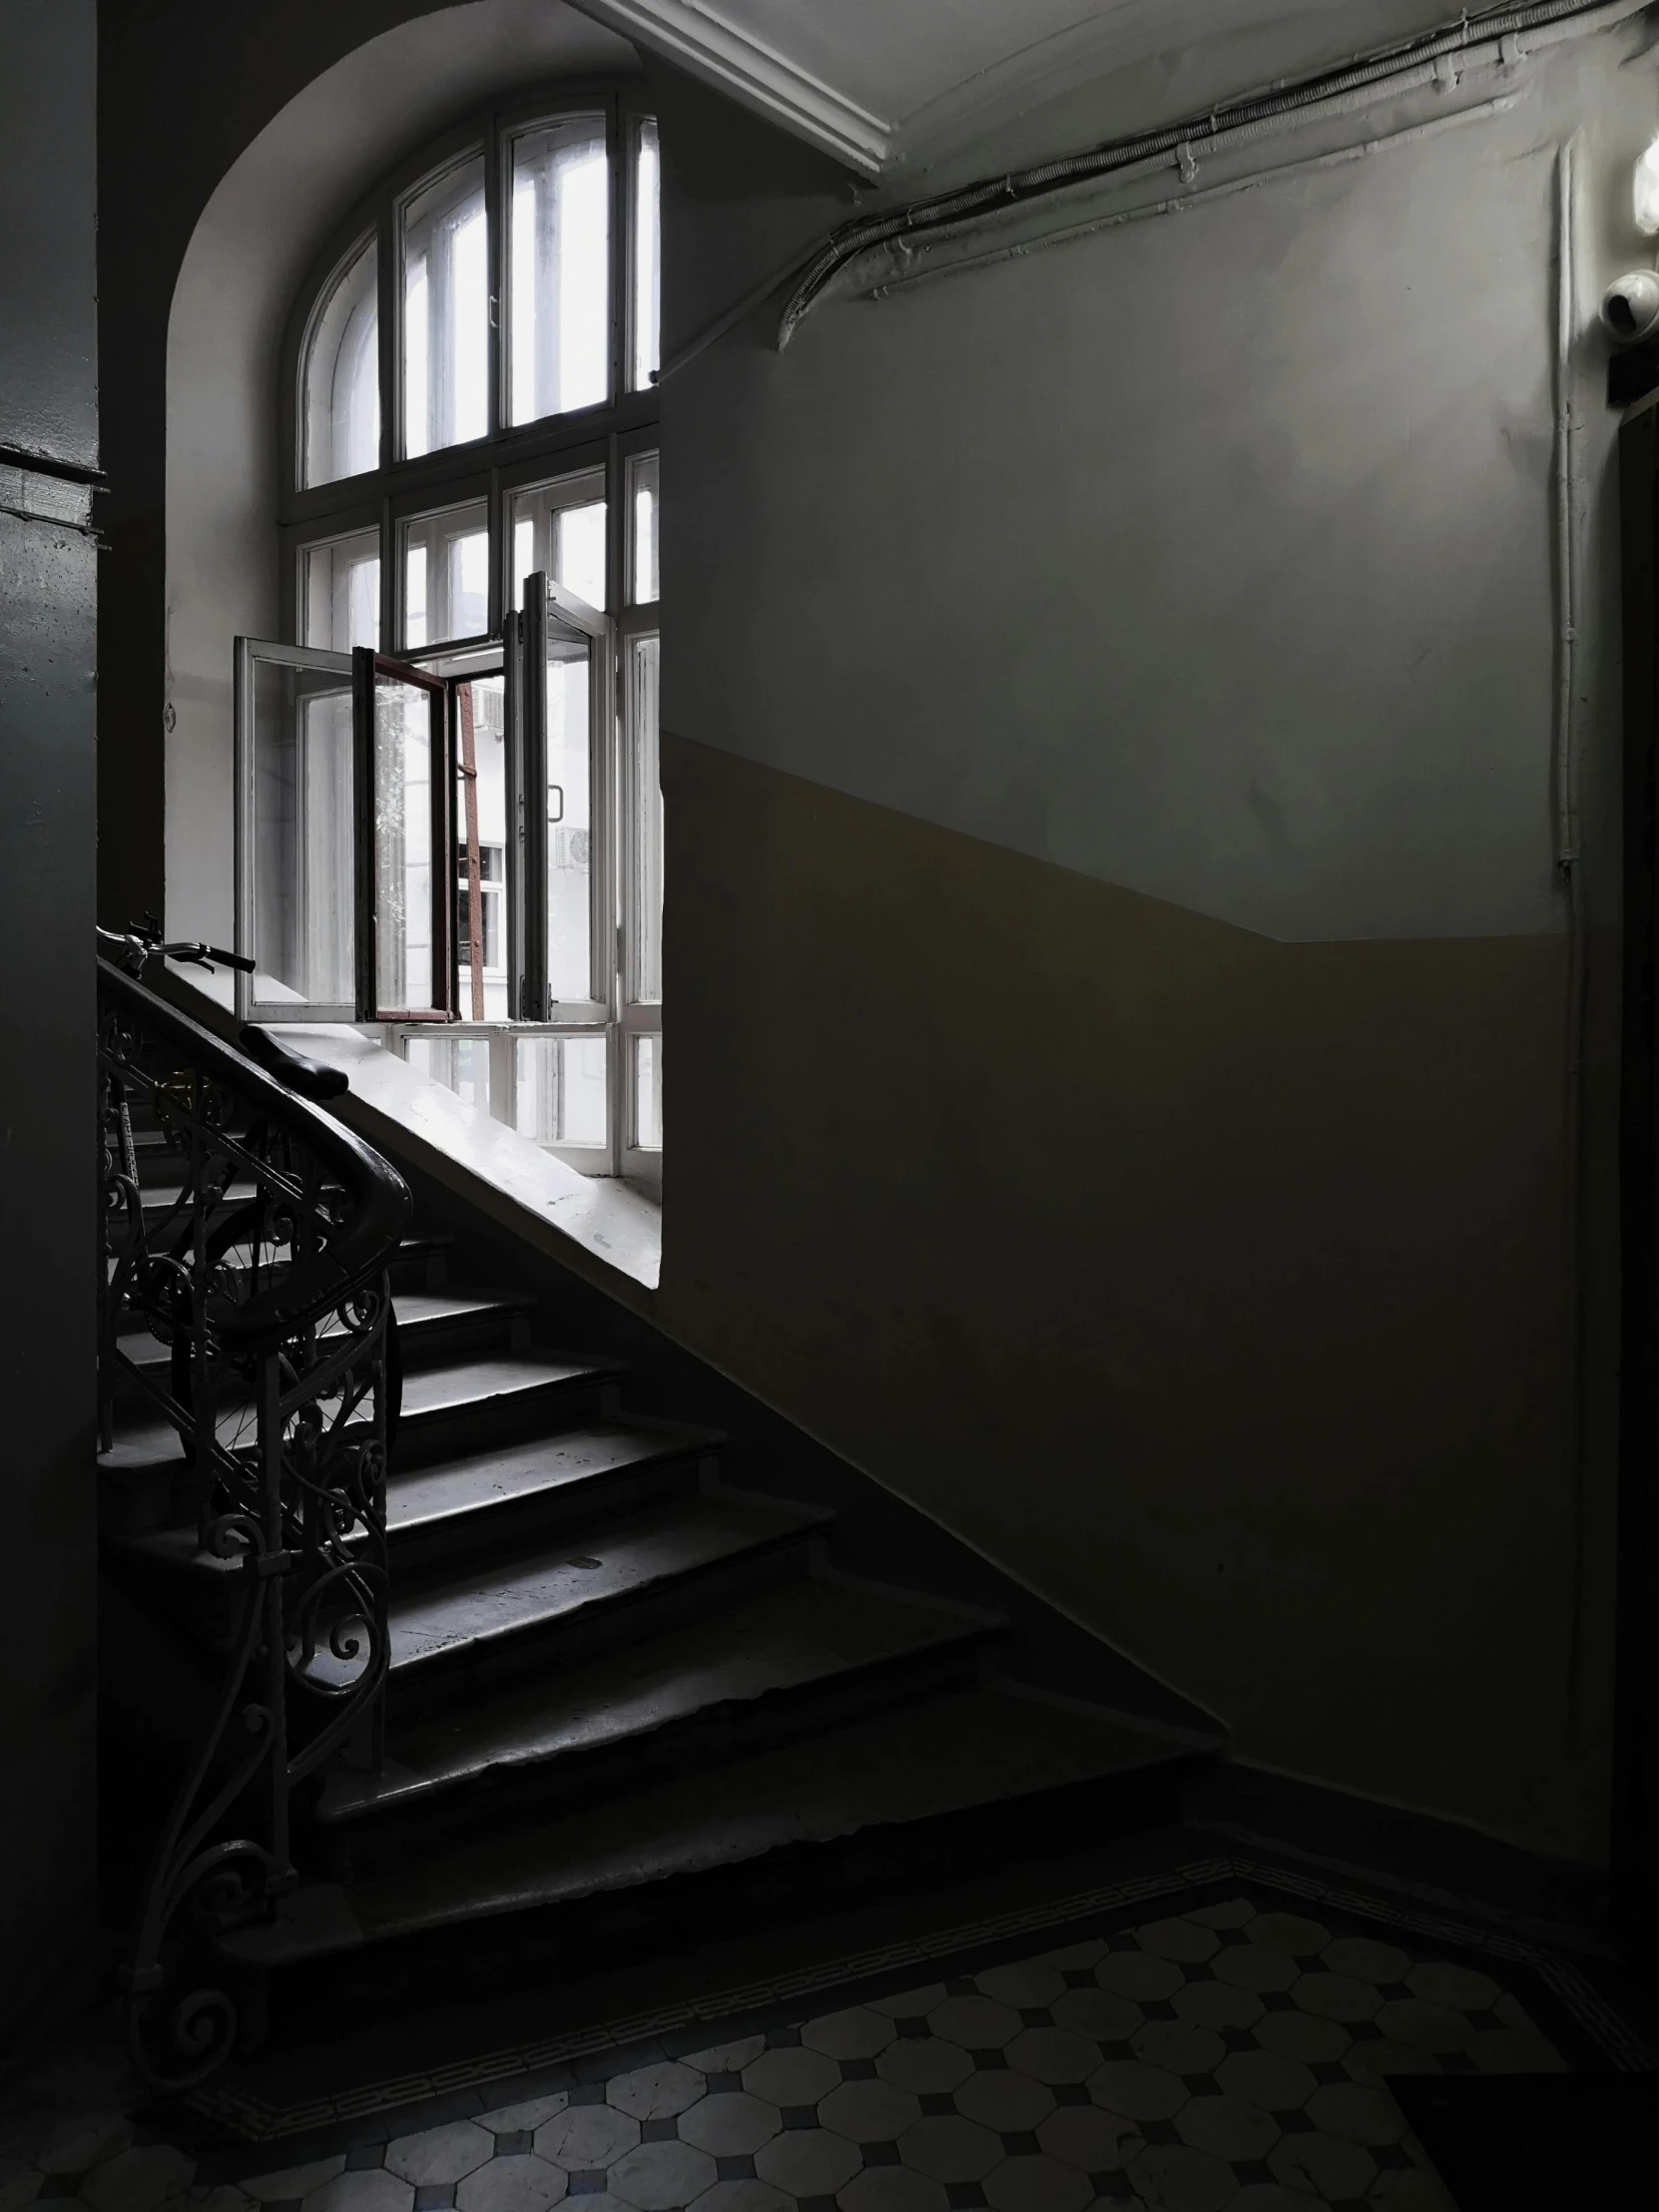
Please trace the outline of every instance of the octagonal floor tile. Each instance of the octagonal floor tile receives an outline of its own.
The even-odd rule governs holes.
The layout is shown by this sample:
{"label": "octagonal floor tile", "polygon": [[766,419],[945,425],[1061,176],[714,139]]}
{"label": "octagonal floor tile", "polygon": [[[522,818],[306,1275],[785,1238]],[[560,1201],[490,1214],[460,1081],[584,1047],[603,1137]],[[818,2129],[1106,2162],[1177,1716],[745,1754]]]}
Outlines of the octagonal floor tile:
{"label": "octagonal floor tile", "polygon": [[1091,2099],[1098,2105],[1132,2119],[1147,2121],[1173,2118],[1189,2094],[1187,2082],[1165,2070],[1134,2059],[1105,2061],[1087,2082]]}
{"label": "octagonal floor tile", "polygon": [[772,2049],[742,2069],[743,2089],[782,2108],[815,2105],[837,2085],[842,2077],[836,2060],[821,2051],[803,2046]]}
{"label": "octagonal floor tile", "polygon": [[1250,1942],[1296,1955],[1316,1955],[1324,1951],[1332,1939],[1329,1929],[1306,1917],[1280,1912],[1257,1914],[1249,1925],[1247,1938]]}
{"label": "octagonal floor tile", "polygon": [[1342,2059],[1354,2040],[1347,2025],[1294,2009],[1269,2011],[1252,2029],[1257,2041],[1265,2049],[1277,2055],[1311,2064],[1330,2064]]}
{"label": "octagonal floor tile", "polygon": [[975,1975],[976,1986],[984,1994],[1000,2002],[1021,2009],[1049,2008],[1065,1991],[1067,1985],[1061,1972],[1052,1966],[1033,1959],[994,1967]]}
{"label": "octagonal floor tile", "polygon": [[1415,1997],[1388,2000],[1376,2013],[1377,2027],[1389,2039],[1441,2056],[1466,2050],[1475,2031],[1466,2017],[1450,2008]]}
{"label": "octagonal floor tile", "polygon": [[678,2117],[679,2138],[717,2157],[750,2156],[779,2131],[783,2120],[776,2104],[744,2091],[721,2091],[706,2096]]}
{"label": "octagonal floor tile", "polygon": [[1301,2132],[1283,2137],[1270,2153],[1267,2161],[1276,2179],[1314,2195],[1334,2200],[1363,2197],[1378,2177],[1376,2162],[1364,2147],[1318,2132]]}
{"label": "octagonal floor tile", "polygon": [[1235,2200],[1238,2183],[1229,2165],[1187,2145],[1151,2146],[1136,2159],[1128,2172],[1137,2196],[1170,2212],[1221,2212]]}
{"label": "octagonal floor tile", "polygon": [[479,2115],[477,2124],[495,2134],[533,2131],[567,2107],[570,2100],[568,2091],[557,2091],[544,2096],[497,2108]]}
{"label": "octagonal floor tile", "polygon": [[972,2058],[958,2045],[935,2036],[907,2037],[886,2047],[875,2060],[878,2077],[918,2095],[952,2093],[974,2070]]}
{"label": "octagonal floor tile", "polygon": [[922,2118],[899,2138],[899,2152],[904,2163],[946,2185],[981,2181],[1004,2157],[999,2136],[960,2115],[941,2115]]}
{"label": "octagonal floor tile", "polygon": [[455,2184],[495,2155],[494,2136],[474,2121],[464,2120],[391,2139],[383,2160],[385,2170],[416,2186]]}
{"label": "octagonal floor tile", "polygon": [[1178,2017],[1192,2025],[1218,2029],[1243,2029],[1253,2027],[1264,2015],[1263,2000],[1254,1992],[1218,1980],[1187,1981],[1171,2000]]}
{"label": "octagonal floor tile", "polygon": [[1401,1977],[1413,1995],[1427,2001],[1464,2011],[1489,2009],[1496,2006],[1502,1993],[1496,1983],[1478,1970],[1450,1961],[1430,1961],[1410,1966]]}
{"label": "octagonal floor tile", "polygon": [[1211,1970],[1217,1978],[1236,1987],[1257,1992],[1288,1990],[1300,1978],[1303,1968],[1297,1957],[1286,1951],[1251,1942],[1227,1944],[1211,1962]]}
{"label": "octagonal floor tile", "polygon": [[1439,2058],[1427,2051],[1383,2037],[1370,2037],[1357,2040],[1340,2061],[1352,2080],[1370,2086],[1383,2086],[1389,2077],[1398,2074],[1437,2073],[1443,2071]]}
{"label": "octagonal floor tile", "polygon": [[865,2169],[841,2190],[836,2201],[843,2212],[946,2212],[948,2201],[945,2187],[913,2169],[898,2165]]}
{"label": "octagonal floor tile", "polygon": [[798,2198],[833,2196],[861,2169],[862,2161],[858,2148],[845,2138],[826,2129],[790,2130],[775,2137],[755,2154],[756,2170],[761,2179]]}
{"label": "octagonal floor tile", "polygon": [[935,1982],[884,1997],[867,1999],[869,2008],[896,2020],[922,2018],[944,1999],[947,1993],[944,1983]]}
{"label": "octagonal floor tile", "polygon": [[[1056,2026],[1085,2037],[1097,2044],[1126,2041],[1142,2023],[1144,2015],[1139,2003],[1097,1986],[1068,1988],[1049,2009]],[[1176,1992],[1178,1998],[1187,1992],[1185,1988]]]}
{"label": "octagonal floor tile", "polygon": [[1202,2075],[1212,2073],[1225,2057],[1227,2047],[1220,2033],[1183,2019],[1150,2021],[1136,2032],[1131,2043],[1137,2058],[1181,2075]]}
{"label": "octagonal floor tile", "polygon": [[1094,2042],[1060,2027],[1033,2027],[1022,2030],[1007,2046],[1005,2057],[1010,2067],[1051,2085],[1084,2082],[1100,2063],[1100,2051]]}
{"label": "octagonal floor tile", "polygon": [[821,2102],[818,2108],[821,2124],[858,2143],[894,2141],[920,2118],[920,2107],[915,2093],[878,2078],[844,2082]]}
{"label": "octagonal floor tile", "polygon": [[299,2200],[312,2193],[344,2171],[345,2157],[342,2152],[243,2181],[239,2185],[245,2193],[262,2202],[273,2201],[278,2202]]}
{"label": "octagonal floor tile", "polygon": [[616,2076],[607,2085],[606,2102],[640,2121],[673,2117],[684,2111],[705,2094],[706,2082],[703,2073],[679,2061],[663,2061]]}
{"label": "octagonal floor tile", "polygon": [[1186,1979],[1179,1964],[1147,1952],[1112,1951],[1095,1966],[1095,1979],[1100,1986],[1138,2002],[1167,2002]]}
{"label": "octagonal floor tile", "polygon": [[607,2168],[640,2142],[639,2123],[631,2116],[607,2104],[572,2105],[537,2130],[533,2139],[535,2152],[571,2173]]}
{"label": "octagonal floor tile", "polygon": [[1226,2094],[1270,2111],[1298,2110],[1305,2106],[1318,2084],[1306,2063],[1271,2052],[1245,2050],[1229,2054],[1216,2069],[1216,2082]]}
{"label": "octagonal floor tile", "polygon": [[754,2178],[740,2178],[717,2183],[694,2202],[690,2212],[796,2212],[795,2201],[783,2192]]}
{"label": "octagonal floor tile", "polygon": [[1245,1927],[1257,1917],[1258,1909],[1248,1898],[1239,1898],[1190,1912],[1184,1916],[1201,1926],[1223,1931],[1232,1931]]}
{"label": "octagonal floor tile", "polygon": [[303,2198],[304,2212],[411,2212],[414,2186],[380,2168],[343,2172]]}
{"label": "octagonal floor tile", "polygon": [[460,2212],[550,2212],[568,2193],[569,2177],[564,2170],[533,2154],[495,2157],[464,2178],[457,2187],[456,2204]]}
{"label": "octagonal floor tile", "polygon": [[1410,1964],[1408,1955],[1394,1945],[1364,1936],[1343,1936],[1332,1941],[1324,1951],[1323,1962],[1329,1971],[1380,1984],[1397,1983],[1404,1979]]}
{"label": "octagonal floor tile", "polygon": [[1208,1961],[1221,1947],[1222,1937],[1213,1930],[1181,1917],[1172,1918],[1144,1925],[1133,1933],[1144,1951],[1181,1963],[1202,1963]]}
{"label": "octagonal floor tile", "polygon": [[687,2142],[672,2140],[643,2142],[615,2162],[608,2171],[608,2192],[640,2212],[679,2212],[715,2184],[719,2177],[715,2157]]}
{"label": "octagonal floor tile", "polygon": [[1293,1986],[1291,1993],[1296,2004],[1302,2009],[1315,2015],[1350,2025],[1370,2021],[1378,2016],[1382,2000],[1378,1989],[1371,1983],[1350,1975],[1315,1969],[1301,1976]]}
{"label": "octagonal floor tile", "polygon": [[1056,2109],[1052,2089],[1028,2075],[1000,2067],[976,2071],[954,2091],[955,2106],[966,2117],[1001,2133],[1031,2132]]}
{"label": "octagonal floor tile", "polygon": [[1405,2131],[1404,2119],[1391,2096],[1381,2089],[1357,2083],[1328,2083],[1317,2088],[1305,2107],[1318,2130],[1371,2148],[1399,2142]]}
{"label": "octagonal floor tile", "polygon": [[1059,2106],[1035,2130],[1040,2149],[1089,2175],[1120,2172],[1146,2147],[1137,2122],[1096,2106]]}
{"label": "octagonal floor tile", "polygon": [[968,2050],[1002,2048],[1021,2030],[1020,2012],[1008,2004],[983,1994],[946,1996],[927,2016],[928,2026],[935,2035]]}
{"label": "octagonal floor tile", "polygon": [[869,2007],[859,2006],[821,2016],[804,2024],[801,2030],[802,2044],[839,2060],[872,2058],[893,2040],[897,2031],[892,2018]]}
{"label": "octagonal floor tile", "polygon": [[707,2048],[686,2056],[682,2062],[706,2074],[742,2072],[745,2067],[760,2057],[767,2047],[765,2034],[757,2034]]}
{"label": "octagonal floor tile", "polygon": [[1041,2154],[1021,2154],[1006,2159],[987,2176],[983,2185],[985,2197],[994,2212],[1081,2212],[1092,2201],[1093,2189],[1087,2176],[1073,2167]]}
{"label": "octagonal floor tile", "polygon": [[1185,2144],[1228,2162],[1261,2160],[1280,2137],[1280,2127],[1273,2115],[1262,2108],[1225,2095],[1194,2095],[1176,2117],[1175,2126]]}

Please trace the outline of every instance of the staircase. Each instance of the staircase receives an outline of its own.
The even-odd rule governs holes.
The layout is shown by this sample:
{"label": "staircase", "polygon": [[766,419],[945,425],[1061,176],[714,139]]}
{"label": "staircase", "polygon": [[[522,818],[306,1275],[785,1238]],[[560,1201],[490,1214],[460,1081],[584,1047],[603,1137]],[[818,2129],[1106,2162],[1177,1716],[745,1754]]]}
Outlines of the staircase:
{"label": "staircase", "polygon": [[[1031,1689],[1003,1674],[1010,1629],[1002,1616],[838,1571],[833,1512],[728,1486],[719,1434],[628,1414],[626,1374],[614,1360],[544,1347],[534,1301],[452,1282],[445,1239],[406,1239],[392,1269],[405,1383],[388,1492],[391,1652],[384,1765],[372,1774],[335,1763],[296,1810],[293,1856],[302,1878],[275,1913],[221,1939],[220,1953],[276,2035],[295,2030],[317,2003],[408,2004],[675,1940],[688,1929],[810,1911],[1175,1817],[1194,1749],[1174,1734]],[[194,1525],[176,1515],[179,1446],[174,1431],[122,1401],[103,1479],[108,1572],[167,1642],[208,1655],[227,1632],[228,1565],[197,1550]],[[169,1358],[148,1338],[125,1346],[140,1365]]]}

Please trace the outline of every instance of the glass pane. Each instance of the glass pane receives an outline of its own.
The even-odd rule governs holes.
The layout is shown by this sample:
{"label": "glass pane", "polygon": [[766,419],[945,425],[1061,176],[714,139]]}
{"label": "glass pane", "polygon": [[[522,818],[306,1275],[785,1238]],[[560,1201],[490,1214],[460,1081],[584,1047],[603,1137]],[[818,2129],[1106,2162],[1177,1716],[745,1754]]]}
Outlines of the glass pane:
{"label": "glass pane", "polygon": [[633,388],[644,389],[654,382],[660,366],[660,301],[661,277],[660,195],[660,159],[658,127],[654,119],[640,123],[636,139],[635,160],[634,223]]}
{"label": "glass pane", "polygon": [[516,1047],[516,1124],[519,1134],[541,1144],[603,1148],[608,1142],[606,1038],[602,1034],[577,1036],[544,1035],[519,1038]]}
{"label": "glass pane", "polygon": [[374,699],[375,980],[377,1010],[384,1012],[425,1010],[438,1003],[433,941],[432,817],[432,715],[429,693],[397,678],[376,673]]}
{"label": "glass pane", "polygon": [[631,604],[656,603],[660,595],[659,552],[659,456],[654,453],[634,457],[628,464],[629,554],[629,593]]}
{"label": "glass pane", "polygon": [[563,117],[519,134],[512,140],[509,215],[510,317],[509,414],[514,425],[605,402],[610,392],[609,227],[610,173],[602,115]]}
{"label": "glass pane", "polygon": [[638,1148],[644,1150],[661,1150],[663,1141],[662,1100],[662,1038],[660,1034],[639,1035],[635,1040],[635,1141]]}
{"label": "glass pane", "polygon": [[659,639],[654,636],[632,641],[629,695],[630,742],[632,747],[635,820],[631,827],[632,866],[633,993],[636,1002],[655,1003],[662,1001],[662,944],[664,822],[659,759]]}
{"label": "glass pane", "polygon": [[380,547],[378,531],[370,530],[303,549],[301,562],[302,644],[342,652],[362,645],[378,652],[380,641]]}
{"label": "glass pane", "polygon": [[456,830],[456,888],[459,1012],[472,1020],[506,1020],[509,1015],[505,903],[507,827],[504,677],[494,675],[465,681],[457,687]]}
{"label": "glass pane", "polygon": [[489,546],[487,501],[479,500],[439,512],[408,518],[399,527],[403,581],[403,650],[412,651],[465,638],[482,636],[488,631]]}
{"label": "glass pane", "polygon": [[532,573],[543,572],[600,612],[606,609],[606,542],[607,512],[604,471],[596,470],[525,488],[512,495],[511,512],[513,577],[511,604],[521,606],[525,581]]}
{"label": "glass pane", "polygon": [[403,381],[403,451],[412,457],[486,435],[488,428],[489,281],[483,158],[481,154],[461,162],[426,184],[406,202],[402,216]]}
{"label": "glass pane", "polygon": [[376,243],[372,237],[350,258],[325,294],[306,338],[300,405],[302,424],[302,484],[311,487],[379,468],[380,436]]}
{"label": "glass pane", "polygon": [[353,908],[353,758],[350,678],[255,658],[253,669],[253,829],[255,1001],[351,1007],[355,999]]}
{"label": "glass pane", "polygon": [[547,973],[553,1001],[586,1001],[593,995],[590,675],[588,640],[551,637],[549,643],[546,683],[547,830]]}
{"label": "glass pane", "polygon": [[491,1105],[489,1039],[482,1037],[463,1037],[430,1032],[406,1036],[402,1045],[408,1066],[455,1093],[465,1102],[487,1113]]}

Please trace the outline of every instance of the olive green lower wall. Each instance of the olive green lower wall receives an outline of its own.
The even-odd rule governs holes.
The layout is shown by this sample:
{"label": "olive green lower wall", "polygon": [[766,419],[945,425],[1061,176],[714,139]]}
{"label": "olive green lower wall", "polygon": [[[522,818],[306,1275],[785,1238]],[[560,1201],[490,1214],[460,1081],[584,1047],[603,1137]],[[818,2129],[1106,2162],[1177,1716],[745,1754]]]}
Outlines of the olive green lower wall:
{"label": "olive green lower wall", "polygon": [[663,1326],[1228,1723],[1239,1757],[1591,1862],[1604,1857],[1607,1562],[1588,1562],[1574,1698],[1575,1539],[1563,1230],[1564,942],[1555,938],[1284,945],[670,736],[663,744],[668,830],[667,1121]]}

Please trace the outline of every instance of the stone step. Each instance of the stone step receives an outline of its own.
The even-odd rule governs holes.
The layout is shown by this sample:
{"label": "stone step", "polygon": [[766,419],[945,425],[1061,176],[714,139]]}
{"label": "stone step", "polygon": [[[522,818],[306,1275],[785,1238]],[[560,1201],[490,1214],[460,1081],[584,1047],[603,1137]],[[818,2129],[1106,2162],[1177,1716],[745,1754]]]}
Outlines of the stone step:
{"label": "stone step", "polygon": [[392,1475],[387,1488],[387,1521],[393,1576],[419,1575],[487,1553],[496,1556],[513,1554],[599,1519],[696,1490],[700,1476],[717,1474],[719,1438],[702,1429],[632,1416],[574,1424],[549,1437],[481,1450]]}
{"label": "stone step", "polygon": [[[528,1349],[528,1332],[534,1302],[516,1297],[470,1297],[440,1292],[413,1291],[393,1294],[405,1373],[484,1351]],[[118,1349],[144,1373],[165,1380],[172,1355],[148,1330],[131,1330],[118,1337]]]}
{"label": "stone step", "polygon": [[1004,1626],[997,1617],[860,1584],[828,1572],[763,1589],[647,1639],[632,1637],[604,1655],[416,1725],[395,1728],[379,1775],[336,1770],[325,1778],[316,1813],[332,1873],[353,1878],[382,1874],[473,1832],[533,1820],[680,1773],[703,1770],[971,1677],[988,1640]]}
{"label": "stone step", "polygon": [[576,1419],[616,1410],[625,1364],[598,1357],[561,1356],[537,1351],[508,1351],[482,1357],[441,1360],[405,1376],[394,1463],[401,1469],[426,1464],[489,1444],[510,1442],[548,1434]]}
{"label": "stone step", "polygon": [[805,1570],[808,1544],[833,1520],[830,1513],[711,1487],[698,1495],[669,1498],[567,1534],[558,1541],[461,1569],[441,1568],[425,1578],[394,1571],[389,1615],[390,1659],[387,1706],[390,1723],[467,1707],[493,1686],[556,1670],[720,1609],[744,1593]]}
{"label": "stone step", "polygon": [[220,1951],[264,1993],[278,2038],[317,2015],[317,2005],[438,2005],[464,1993],[526,1984],[575,1965],[807,1910],[822,1912],[918,1883],[953,1880],[976,1868],[1176,1819],[1185,1777],[1202,1755],[1146,1726],[1005,1684],[983,1683],[862,1716],[842,1726],[525,1827],[503,1825],[390,1874],[352,1884],[307,1882],[278,1904],[275,1918],[222,1937]]}

